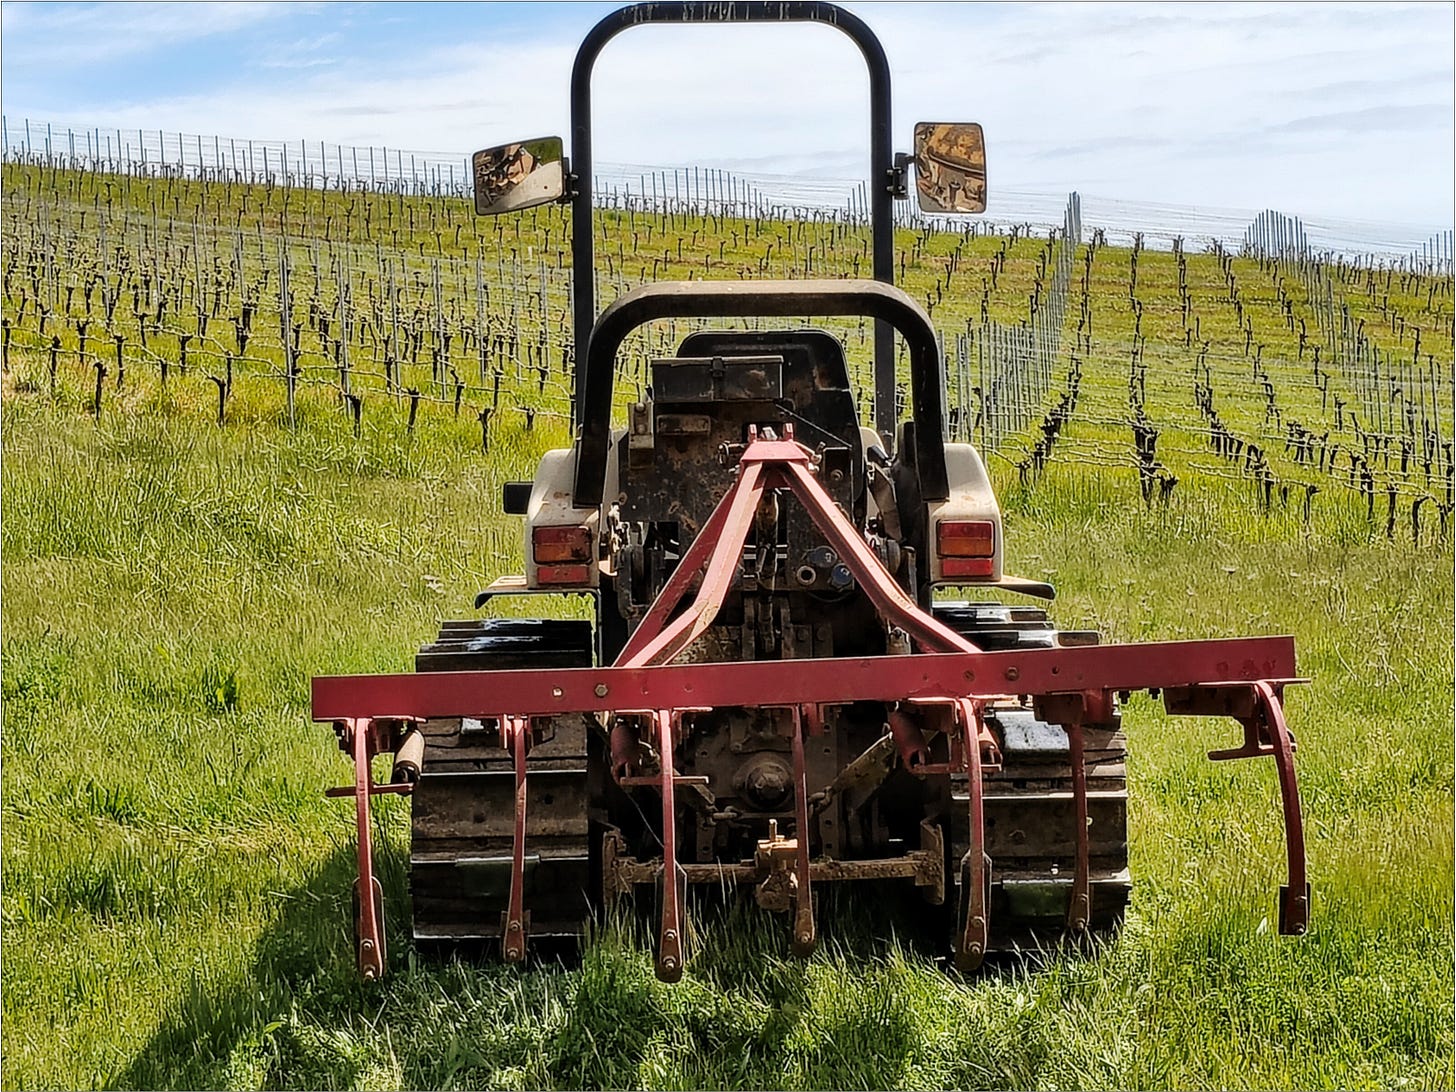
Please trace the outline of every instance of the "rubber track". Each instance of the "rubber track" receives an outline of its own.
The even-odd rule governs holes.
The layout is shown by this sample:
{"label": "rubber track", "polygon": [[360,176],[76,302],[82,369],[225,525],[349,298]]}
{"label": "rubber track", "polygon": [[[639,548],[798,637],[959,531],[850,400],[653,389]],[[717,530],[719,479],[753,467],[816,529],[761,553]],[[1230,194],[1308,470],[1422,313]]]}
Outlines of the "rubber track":
{"label": "rubber track", "polygon": [[[514,772],[508,753],[501,747],[498,722],[484,711],[480,718],[430,720],[424,726],[427,744],[419,783],[412,800],[410,880],[414,936],[419,943],[449,946],[498,939],[508,899],[514,826]],[[553,718],[549,723],[552,737],[535,744],[529,753],[525,893],[531,939],[578,939],[590,914],[588,896],[593,880],[588,839],[589,817],[586,722],[581,716]],[[592,634],[589,622],[495,619],[445,623],[437,640],[419,651],[415,667],[421,671],[488,670],[591,666]]]}
{"label": "rubber track", "polygon": [[[1002,769],[985,775],[984,804],[987,852],[992,862],[990,949],[1006,950],[1055,939],[1064,929],[1075,866],[1076,832],[1069,751],[1065,749],[1065,729],[1036,721],[1030,710],[994,710],[994,726],[1002,737],[1013,736],[1047,748],[1039,750],[1004,746]],[[1084,728],[1090,843],[1091,932],[1109,933],[1120,926],[1130,894],[1127,851],[1126,739],[1120,728]],[[1056,631],[1041,609],[990,604],[936,603],[934,616],[986,650],[1056,646]],[[952,878],[960,876],[959,863],[968,848],[967,795],[963,778],[953,780],[953,807],[948,840]],[[1080,643],[1091,635],[1077,634]]]}

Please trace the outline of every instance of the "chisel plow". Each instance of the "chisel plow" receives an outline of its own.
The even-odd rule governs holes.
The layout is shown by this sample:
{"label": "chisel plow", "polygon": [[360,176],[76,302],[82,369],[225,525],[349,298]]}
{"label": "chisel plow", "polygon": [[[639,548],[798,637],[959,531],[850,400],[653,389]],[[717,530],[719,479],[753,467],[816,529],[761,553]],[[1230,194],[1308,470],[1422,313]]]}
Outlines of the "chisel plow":
{"label": "chisel plow", "polygon": [[[1169,714],[1232,717],[1243,729],[1242,745],[1209,753],[1212,760],[1272,757],[1281,793],[1288,877],[1279,894],[1279,932],[1300,935],[1308,926],[1309,898],[1294,751],[1283,710],[1283,688],[1298,680],[1289,636],[986,651],[919,607],[894,580],[819,482],[815,457],[788,434],[782,439],[753,432],[736,456],[736,478],[626,645],[611,666],[474,671],[315,678],[312,717],[333,724],[342,748],[354,759],[355,783],[330,794],[353,797],[358,821],[357,952],[361,976],[374,980],[385,972],[384,906],[374,864],[369,801],[380,794],[412,794],[427,772],[425,727],[444,719],[481,725],[509,773],[509,813],[498,816],[509,831],[494,865],[504,888],[499,920],[481,923],[507,963],[526,959],[533,934],[527,876],[542,859],[531,844],[532,809],[596,808],[596,802],[544,791],[562,776],[559,761],[536,770],[532,757],[564,719],[582,722],[614,791],[646,792],[659,803],[658,854],[635,857],[610,823],[593,825],[585,890],[570,893],[580,906],[595,907],[647,885],[657,892],[656,971],[671,982],[684,972],[685,887],[690,883],[751,884],[761,906],[789,912],[792,950],[808,956],[820,940],[812,893],[820,883],[901,878],[912,881],[932,904],[955,902],[950,944],[956,967],[974,970],[992,945],[994,860],[987,834],[986,795],[990,779],[1003,770],[1012,709],[1028,711],[1027,722],[1061,728],[1071,777],[1065,798],[1072,854],[1057,923],[1073,934],[1085,932],[1098,916],[1086,740],[1116,723],[1118,699],[1133,691],[1160,693]],[[797,501],[869,596],[900,654],[729,662],[677,662],[714,620],[740,575],[755,513],[776,493]],[[824,833],[832,799],[853,791],[843,768],[816,782],[807,753],[822,752],[847,711],[868,705],[886,710],[876,761],[914,779],[952,781],[964,791],[949,794],[958,814],[920,822],[920,847],[880,856],[853,853]],[[767,819],[751,855],[735,860],[684,860],[680,838],[720,817],[709,776],[687,772],[679,757],[700,722],[728,709],[758,717],[784,740],[791,829]],[[374,781],[371,760],[385,752],[396,756],[390,781]],[[949,853],[950,828],[964,831],[965,852]]]}

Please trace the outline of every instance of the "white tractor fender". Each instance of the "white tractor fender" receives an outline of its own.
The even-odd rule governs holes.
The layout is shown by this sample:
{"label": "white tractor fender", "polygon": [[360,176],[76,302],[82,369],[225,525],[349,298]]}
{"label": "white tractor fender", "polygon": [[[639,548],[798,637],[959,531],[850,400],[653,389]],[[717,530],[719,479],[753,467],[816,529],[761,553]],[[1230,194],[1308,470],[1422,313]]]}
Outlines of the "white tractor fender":
{"label": "white tractor fender", "polygon": [[932,585],[944,583],[942,560],[936,552],[937,525],[944,520],[984,521],[994,523],[994,548],[992,571],[988,577],[975,579],[955,578],[953,584],[993,584],[1001,581],[1003,570],[1003,541],[1001,513],[985,465],[973,445],[948,442],[944,447],[949,493],[947,500],[928,503],[928,533],[926,547],[929,554],[930,578]]}

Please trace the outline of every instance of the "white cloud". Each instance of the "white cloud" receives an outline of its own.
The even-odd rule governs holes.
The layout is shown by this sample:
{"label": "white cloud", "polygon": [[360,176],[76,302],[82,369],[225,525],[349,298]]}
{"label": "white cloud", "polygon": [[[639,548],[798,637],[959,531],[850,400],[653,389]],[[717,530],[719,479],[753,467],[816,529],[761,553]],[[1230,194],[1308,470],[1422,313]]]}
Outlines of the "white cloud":
{"label": "white cloud", "polygon": [[298,11],[296,6],[283,3],[238,2],[138,3],[110,3],[47,5],[5,3],[4,8],[4,31],[6,38],[21,37],[25,63],[35,65],[51,65],[61,70],[169,48],[197,39],[229,33]]}
{"label": "white cloud", "polygon": [[336,33],[327,33],[283,44],[271,50],[256,62],[263,67],[277,69],[306,69],[323,67],[339,63],[338,57],[322,54],[325,47],[337,42],[340,36]]}
{"label": "white cloud", "polygon": [[[1256,208],[1271,204],[1295,213],[1450,223],[1452,184],[1452,7],[1445,5],[916,5],[852,5],[883,39],[895,81],[897,147],[906,148],[914,121],[976,119],[986,124],[994,189],[1082,190],[1137,200]],[[290,19],[287,38],[257,62],[270,65],[270,78],[225,77],[190,94],[159,97],[121,89],[78,103],[58,78],[49,101],[23,105],[48,118],[124,126],[459,152],[524,135],[568,132],[568,80],[578,32],[547,39],[483,37],[379,64],[354,63],[334,31],[339,10],[325,7],[315,19]],[[607,45],[593,80],[597,162],[738,164],[758,171],[864,176],[869,162],[865,66],[849,39],[821,25],[634,28]],[[137,6],[106,48],[134,50],[162,38],[216,34],[277,15],[274,5]],[[98,29],[101,6],[39,10],[5,4],[5,31],[49,20],[52,38]],[[409,8],[390,8],[377,21],[410,19]]]}

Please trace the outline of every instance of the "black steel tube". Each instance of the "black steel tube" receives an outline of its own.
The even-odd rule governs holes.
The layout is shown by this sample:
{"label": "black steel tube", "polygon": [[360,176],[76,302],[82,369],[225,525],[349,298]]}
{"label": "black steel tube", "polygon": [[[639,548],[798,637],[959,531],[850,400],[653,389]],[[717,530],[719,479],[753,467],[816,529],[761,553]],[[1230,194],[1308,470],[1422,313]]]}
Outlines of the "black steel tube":
{"label": "black steel tube", "polygon": [[[596,316],[592,193],[591,76],[598,54],[611,39],[628,28],[648,23],[820,22],[837,28],[855,41],[866,61],[870,82],[871,147],[870,198],[873,279],[893,285],[893,257],[891,115],[891,84],[887,59],[879,40],[860,18],[831,3],[802,0],[771,2],[654,2],[634,4],[611,13],[594,26],[578,48],[571,76],[571,169],[576,182],[572,202],[573,300],[576,400],[574,408],[577,424],[585,421],[584,393],[587,386],[588,347]],[[893,335],[890,324],[875,322],[875,423],[887,445],[892,445],[895,414]]]}
{"label": "black steel tube", "polygon": [[949,496],[943,442],[939,354],[934,331],[926,312],[900,289],[872,280],[830,280],[778,281],[676,281],[645,285],[621,297],[603,312],[588,341],[580,433],[573,490],[576,507],[593,507],[601,503],[611,435],[611,413],[617,350],[629,332],[652,320],[685,317],[785,317],[862,315],[880,320],[903,335],[910,350],[912,407],[915,421],[915,454],[922,495],[926,501],[942,500]]}

